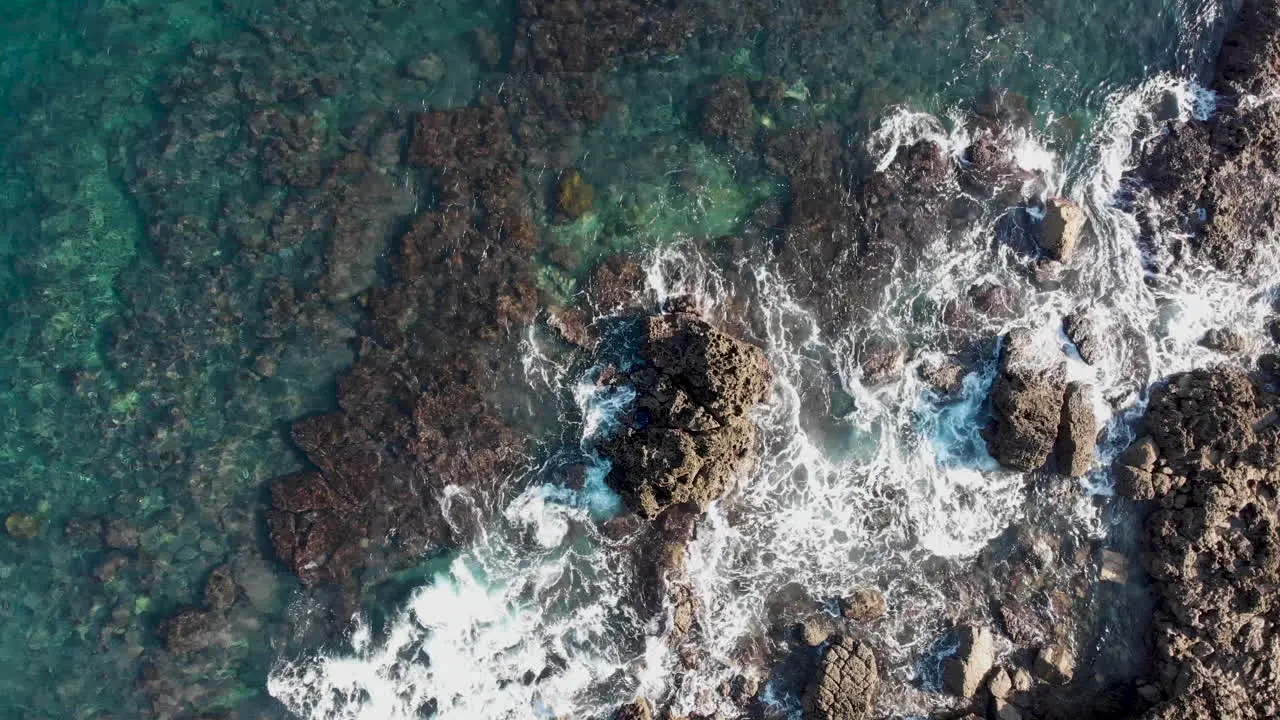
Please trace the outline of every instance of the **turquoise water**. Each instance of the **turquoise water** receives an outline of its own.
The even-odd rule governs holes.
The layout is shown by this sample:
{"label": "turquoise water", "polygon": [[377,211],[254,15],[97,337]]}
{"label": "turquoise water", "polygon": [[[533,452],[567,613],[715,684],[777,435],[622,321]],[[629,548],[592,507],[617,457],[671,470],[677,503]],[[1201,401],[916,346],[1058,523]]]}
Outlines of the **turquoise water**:
{"label": "turquoise water", "polygon": [[[351,360],[360,307],[324,285],[324,240],[311,231],[284,243],[278,219],[315,192],[264,181],[253,159],[240,156],[243,126],[254,112],[279,106],[309,120],[318,163],[335,161],[367,117],[370,137],[404,128],[412,111],[469,104],[505,80],[477,48],[476,28],[505,48],[513,34],[509,4],[372,0],[341,3],[180,0],[173,2],[7,2],[0,9],[0,291],[5,302],[0,357],[0,515],[33,517],[39,531],[0,536],[0,718],[179,717],[241,709],[247,717],[286,715],[265,692],[266,673],[280,655],[324,641],[335,597],[329,588],[306,592],[273,560],[262,517],[270,479],[305,466],[287,438],[288,421],[334,407],[334,378]],[[1186,39],[1182,29],[1215,7],[1155,0],[876,2],[841,3],[751,3],[720,9],[732,20],[702,28],[680,53],[624,65],[606,77],[612,110],[565,151],[596,188],[597,214],[547,231],[545,243],[573,247],[583,267],[614,252],[658,245],[676,238],[733,234],[756,207],[786,197],[785,182],[762,169],[741,166],[724,147],[697,134],[699,98],[721,74],[782,78],[790,100],[763,122],[781,128],[827,122],[864,136],[893,104],[939,114],[968,108],[991,87],[1024,96],[1026,110],[1068,156],[1097,119],[1107,95],[1163,71],[1198,72],[1211,38]],[[214,650],[177,658],[159,647],[158,624],[181,606],[198,603],[208,572],[230,562],[243,591]],[[379,238],[388,245],[419,202],[419,178],[404,168],[389,168]],[[277,328],[268,311],[281,279],[329,294],[306,326]],[[569,296],[577,287],[575,268],[547,263],[539,283],[548,296]],[[137,529],[137,547],[104,548],[97,528],[116,520]],[[433,81],[410,77],[402,68],[429,53],[437,53],[444,69]],[[393,584],[357,593],[373,602],[398,600]],[[672,188],[672,173],[692,173],[697,190]],[[299,94],[291,83],[328,89]],[[427,572],[396,580],[410,586]]]}

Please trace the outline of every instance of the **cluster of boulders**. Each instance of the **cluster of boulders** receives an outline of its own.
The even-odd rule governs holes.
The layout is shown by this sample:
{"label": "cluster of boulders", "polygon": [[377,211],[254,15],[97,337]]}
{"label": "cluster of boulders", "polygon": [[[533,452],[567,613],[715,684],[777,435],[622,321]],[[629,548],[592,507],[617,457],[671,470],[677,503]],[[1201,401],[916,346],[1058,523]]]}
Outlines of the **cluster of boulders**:
{"label": "cluster of boulders", "polygon": [[1086,383],[1066,381],[1066,358],[1054,348],[1053,353],[1041,351],[1029,330],[1013,330],[1004,338],[997,378],[991,393],[992,420],[985,432],[989,453],[1007,468],[1028,472],[1043,469],[1049,466],[1066,475],[1079,476],[1087,473],[1095,457],[1098,428],[1092,405],[1092,388]]}
{"label": "cluster of boulders", "polygon": [[1280,400],[1257,380],[1236,369],[1197,370],[1174,376],[1153,391],[1144,423],[1145,432],[1116,462],[1117,487],[1126,496],[1153,505],[1145,523],[1146,566],[1159,602],[1153,626],[1156,679],[1167,701],[1150,715],[1161,720],[1208,717],[1271,718],[1280,712],[1280,524],[1276,521],[1280,510],[1280,425],[1276,421]]}

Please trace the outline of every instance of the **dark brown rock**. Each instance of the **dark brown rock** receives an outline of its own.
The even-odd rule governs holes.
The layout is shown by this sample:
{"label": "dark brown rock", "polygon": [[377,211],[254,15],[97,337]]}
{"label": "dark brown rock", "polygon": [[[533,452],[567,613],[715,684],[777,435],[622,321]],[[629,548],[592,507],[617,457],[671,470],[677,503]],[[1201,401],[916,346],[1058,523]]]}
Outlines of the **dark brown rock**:
{"label": "dark brown rock", "polygon": [[168,651],[177,654],[185,654],[206,648],[214,642],[213,635],[216,623],[216,614],[193,608],[183,608],[160,625],[160,634]]}
{"label": "dark brown rock", "polygon": [[1246,338],[1241,334],[1231,329],[1223,328],[1208,330],[1200,341],[1201,345],[1215,351],[1226,354],[1235,354],[1243,352],[1247,346]]}
{"label": "dark brown rock", "polygon": [[1086,311],[1079,310],[1065,317],[1063,323],[1064,332],[1075,346],[1081,357],[1087,364],[1096,365],[1103,357],[1103,339],[1098,330],[1096,323]]}
{"label": "dark brown rock", "polygon": [[887,606],[883,593],[875,588],[859,588],[840,600],[843,617],[860,621],[867,621],[876,619],[886,616]]}
{"label": "dark brown rock", "polygon": [[1098,428],[1092,401],[1093,387],[1082,382],[1073,382],[1067,385],[1065,399],[1062,406],[1061,422],[1056,445],[1057,462],[1060,472],[1072,477],[1081,477],[1087,473],[1095,457]]}
{"label": "dark brown rock", "polygon": [[705,135],[726,141],[731,147],[739,151],[746,151],[750,148],[758,127],[750,92],[744,79],[734,76],[722,77],[715,83],[704,103],[700,128]]}
{"label": "dark brown rock", "polygon": [[1062,420],[1061,413],[1066,388],[1065,373],[1065,358],[1041,357],[1033,346],[1030,334],[1023,330],[1014,330],[1006,337],[1001,355],[1000,371],[992,391],[993,421],[985,431],[989,453],[1003,465],[1016,470],[1029,471],[1041,468],[1051,456]]}
{"label": "dark brown rock", "polygon": [[667,507],[688,503],[704,507],[727,491],[734,476],[753,460],[756,449],[756,428],[745,415],[766,396],[770,376],[767,361],[760,349],[730,337],[692,314],[676,313],[647,317],[641,354],[649,364],[629,375],[637,393],[630,426],[605,444],[604,452],[614,463],[607,480],[643,516],[654,517]]}
{"label": "dark brown rock", "polygon": [[230,565],[222,565],[213,569],[206,580],[204,592],[204,605],[207,609],[218,612],[229,609],[236,602],[238,589],[232,574]]}

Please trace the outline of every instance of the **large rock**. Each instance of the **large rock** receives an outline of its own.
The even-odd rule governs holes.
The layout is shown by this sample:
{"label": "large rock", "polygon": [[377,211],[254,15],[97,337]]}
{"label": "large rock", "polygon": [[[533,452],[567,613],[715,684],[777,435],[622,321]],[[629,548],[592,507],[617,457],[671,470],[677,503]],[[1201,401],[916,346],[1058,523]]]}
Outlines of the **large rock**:
{"label": "large rock", "polygon": [[1066,198],[1056,197],[1046,201],[1045,214],[1037,240],[1042,251],[1052,259],[1065,262],[1069,260],[1074,254],[1084,227],[1085,219],[1083,211],[1078,204]]}
{"label": "large rock", "polygon": [[692,313],[669,313],[648,317],[644,322],[644,342],[640,354],[648,362],[628,376],[637,394],[627,427],[601,448],[614,465],[606,481],[643,515],[652,518],[670,506],[688,503],[704,508],[728,490],[735,474],[745,469],[754,458],[758,432],[746,414],[766,397],[770,375],[767,361],[761,349],[726,335]]}
{"label": "large rock", "polygon": [[1078,310],[1064,318],[1063,325],[1064,332],[1075,346],[1081,357],[1087,364],[1096,365],[1103,357],[1103,340],[1098,331],[1096,322],[1088,313],[1082,310]]}
{"label": "large rock", "polygon": [[1096,442],[1098,431],[1097,421],[1093,409],[1092,397],[1093,391],[1092,386],[1079,382],[1073,382],[1068,385],[1062,408],[1061,420],[1056,449],[1059,471],[1072,477],[1081,477],[1087,473],[1096,455]]}
{"label": "large rock", "polygon": [[1120,457],[1120,465],[1160,480],[1120,487],[1154,503],[1145,523],[1145,565],[1152,579],[1157,605],[1152,644],[1157,676],[1169,701],[1150,716],[1164,720],[1218,717],[1260,719],[1280,716],[1280,521],[1280,428],[1274,419],[1280,410],[1280,398],[1255,385],[1242,371],[1227,369],[1194,371],[1174,376],[1153,391],[1144,422],[1150,437],[1138,441]]}
{"label": "large rock", "polygon": [[992,421],[984,432],[990,454],[1007,468],[1023,471],[1031,471],[1043,467],[1053,452],[1061,421],[1061,413],[1066,388],[1065,371],[1065,357],[1047,358],[1037,353],[1029,332],[1019,329],[1008,333],[1003,345],[999,374],[992,391]]}
{"label": "large rock", "polygon": [[817,674],[809,686],[803,699],[806,720],[862,720],[872,715],[879,684],[877,664],[873,651],[864,643],[847,636],[841,636],[829,645],[820,664]]}
{"label": "large rock", "polygon": [[947,692],[962,698],[972,698],[983,683],[994,664],[995,659],[994,638],[989,628],[965,625],[956,630],[959,645],[955,655],[944,662],[942,670],[943,674],[943,685]]}

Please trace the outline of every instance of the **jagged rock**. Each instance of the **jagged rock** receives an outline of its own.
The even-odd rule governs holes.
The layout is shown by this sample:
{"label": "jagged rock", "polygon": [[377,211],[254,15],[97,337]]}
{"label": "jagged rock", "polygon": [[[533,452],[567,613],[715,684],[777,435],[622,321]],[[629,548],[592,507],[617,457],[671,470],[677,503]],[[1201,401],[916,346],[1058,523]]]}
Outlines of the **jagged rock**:
{"label": "jagged rock", "polygon": [[835,630],[834,624],[829,616],[822,615],[812,617],[800,624],[799,631],[802,642],[811,647],[818,647],[828,640]]}
{"label": "jagged rock", "polygon": [[1096,443],[1098,428],[1092,405],[1092,386],[1079,382],[1073,382],[1068,385],[1062,408],[1061,425],[1058,434],[1056,450],[1060,472],[1073,477],[1080,477],[1087,474],[1096,454]]}
{"label": "jagged rock", "polygon": [[862,588],[854,591],[840,601],[843,616],[850,619],[864,621],[875,619],[885,616],[887,609],[886,603],[883,593],[875,588]]}
{"label": "jagged rock", "polygon": [[1020,693],[1025,693],[1030,691],[1033,686],[1034,682],[1033,676],[1025,668],[1017,668],[1014,672],[1012,678],[1014,691]]}
{"label": "jagged rock", "polygon": [[1022,712],[1014,705],[1002,698],[997,697],[992,700],[991,708],[995,720],[1022,720],[1023,716]]}
{"label": "jagged rock", "polygon": [[945,361],[940,363],[926,363],[921,366],[919,372],[921,379],[937,392],[945,395],[957,392],[962,386],[964,377],[968,374],[966,368],[958,363]]}
{"label": "jagged rock", "polygon": [[1004,699],[1008,697],[1013,691],[1013,682],[1008,672],[1003,668],[998,668],[992,675],[987,684],[988,691],[993,698]]}
{"label": "jagged rock", "polygon": [[942,668],[943,685],[947,692],[962,698],[969,698],[975,695],[994,664],[995,659],[994,638],[989,628],[966,625],[956,629],[959,646],[954,656],[945,661]]}
{"label": "jagged rock", "polygon": [[754,460],[757,430],[746,414],[766,396],[770,376],[767,361],[761,349],[727,336],[693,314],[671,313],[647,317],[644,324],[645,337],[641,354],[648,363],[628,376],[637,393],[628,427],[603,445],[603,451],[614,463],[606,481],[645,517],[654,517],[667,507],[688,502],[704,508],[728,490],[734,476]]}
{"label": "jagged rock", "polygon": [[1103,550],[1099,578],[1105,582],[1110,582],[1118,584],[1124,584],[1128,582],[1129,572],[1129,562],[1125,556],[1112,550]]}
{"label": "jagged rock", "polygon": [[653,716],[651,707],[647,700],[640,698],[620,708],[614,716],[614,720],[652,720]]}
{"label": "jagged rock", "polygon": [[1001,355],[1000,371],[992,391],[993,422],[984,430],[989,453],[1007,468],[1023,471],[1031,471],[1043,467],[1052,454],[1060,426],[1066,386],[1065,377],[1065,358],[1043,358],[1033,346],[1030,333],[1024,330],[1014,330],[1006,336]]}
{"label": "jagged rock", "polygon": [[1061,646],[1050,646],[1039,649],[1032,670],[1038,678],[1051,684],[1061,685],[1070,682],[1074,676],[1075,666],[1075,657],[1069,648]]}
{"label": "jagged rock", "polygon": [[1145,436],[1134,441],[1117,459],[1113,468],[1117,489],[1123,495],[1136,500],[1149,500],[1154,498],[1156,494],[1153,474],[1158,454],[1154,440]]}
{"label": "jagged rock", "polygon": [[1209,349],[1226,354],[1235,354],[1243,352],[1247,346],[1246,338],[1242,334],[1230,329],[1211,329],[1201,338],[1200,344]]}
{"label": "jagged rock", "polygon": [[1064,332],[1075,346],[1081,357],[1087,364],[1096,365],[1103,357],[1103,347],[1101,338],[1094,320],[1085,311],[1077,311],[1064,317],[1063,326]]}
{"label": "jagged rock", "polygon": [[129,563],[129,557],[126,555],[117,551],[110,554],[94,571],[94,578],[100,582],[111,582],[116,578],[120,571],[124,569]]}
{"label": "jagged rock", "polygon": [[841,636],[828,646],[814,678],[805,693],[803,703],[807,720],[862,720],[872,715],[879,684],[877,664],[873,651],[866,644],[847,636]]}
{"label": "jagged rock", "polygon": [[906,347],[892,340],[870,340],[863,346],[859,363],[864,384],[871,386],[880,385],[891,381],[900,376],[905,365],[907,357]]}
{"label": "jagged rock", "polygon": [[219,612],[230,608],[235,603],[237,596],[237,586],[233,577],[230,565],[222,565],[215,568],[210,574],[206,582],[204,593],[204,604],[207,609]]}
{"label": "jagged rock", "polygon": [[1041,249],[1052,259],[1062,262],[1069,261],[1074,254],[1084,227],[1085,218],[1083,211],[1078,204],[1066,198],[1057,197],[1049,199],[1046,203],[1044,220],[1037,239]]}

